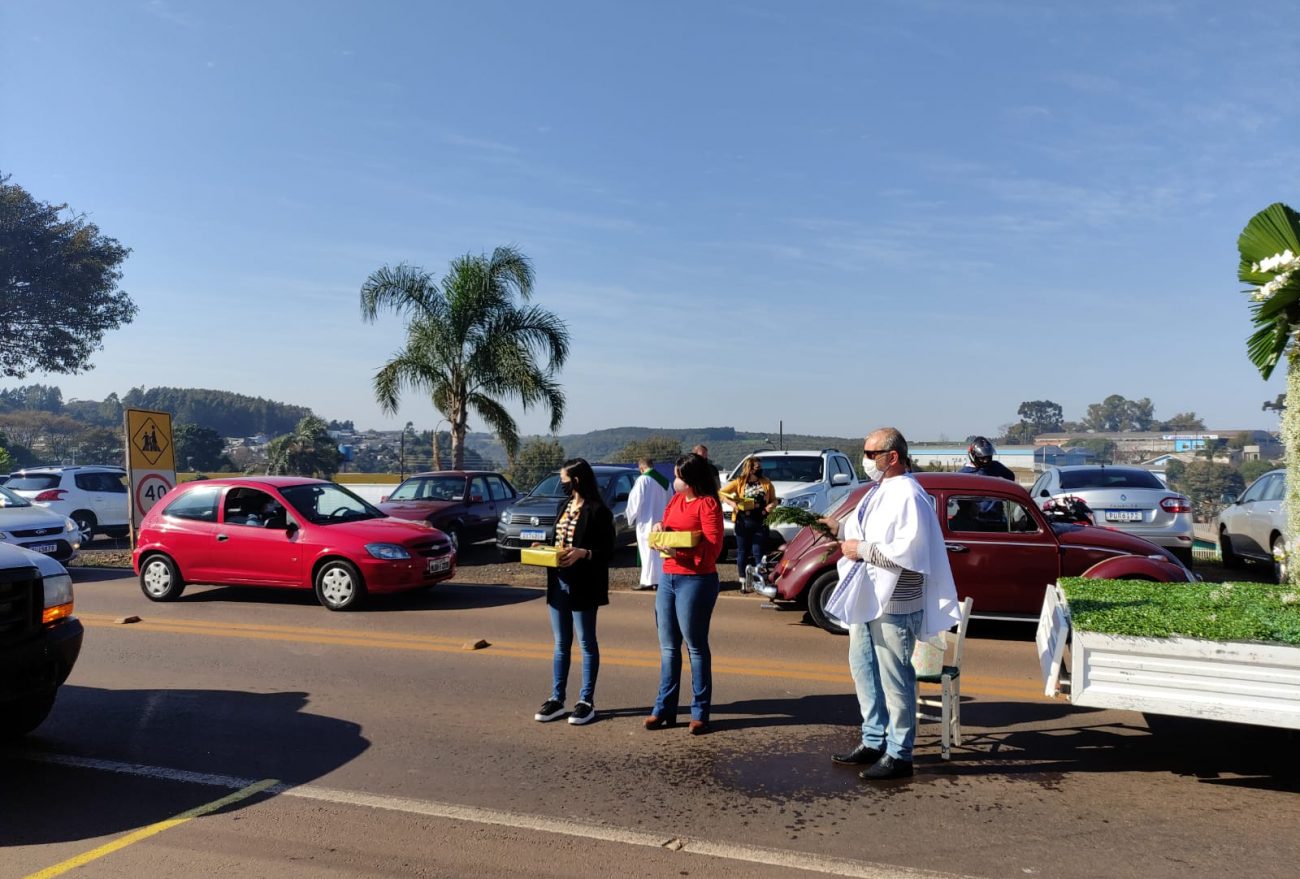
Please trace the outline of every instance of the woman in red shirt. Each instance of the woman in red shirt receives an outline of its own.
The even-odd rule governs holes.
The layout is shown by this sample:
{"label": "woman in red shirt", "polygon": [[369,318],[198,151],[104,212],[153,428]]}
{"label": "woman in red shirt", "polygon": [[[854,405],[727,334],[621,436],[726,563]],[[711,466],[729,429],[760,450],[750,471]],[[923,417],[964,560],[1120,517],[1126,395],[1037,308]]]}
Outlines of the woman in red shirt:
{"label": "woman in red shirt", "polygon": [[723,545],[723,520],[716,473],[706,458],[691,453],[676,460],[675,493],[669,501],[661,522],[652,525],[652,531],[692,531],[701,534],[695,547],[670,550],[656,596],[656,619],[661,652],[660,688],[652,713],[645,721],[646,729],[659,729],[676,724],[680,690],[681,668],[681,645],[684,638],[691,660],[693,695],[689,732],[696,735],[708,732],[711,701],[711,656],[708,640],[709,625],[719,590],[716,562]]}

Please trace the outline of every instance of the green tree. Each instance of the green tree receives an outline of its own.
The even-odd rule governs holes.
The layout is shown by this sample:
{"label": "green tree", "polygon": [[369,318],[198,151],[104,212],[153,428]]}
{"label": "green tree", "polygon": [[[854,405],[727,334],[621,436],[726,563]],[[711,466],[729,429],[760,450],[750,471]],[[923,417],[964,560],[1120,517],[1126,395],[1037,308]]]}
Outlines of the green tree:
{"label": "green tree", "polygon": [[7,442],[3,434],[0,434],[0,473],[7,473],[15,468],[15,461],[11,456],[6,448]]}
{"label": "green tree", "polygon": [[512,460],[519,449],[518,426],[501,401],[517,397],[526,411],[537,405],[550,411],[550,430],[557,431],[563,419],[565,398],[555,377],[569,355],[569,333],[566,324],[553,313],[534,305],[520,305],[531,299],[535,275],[528,259],[513,247],[498,247],[490,256],[469,254],[454,260],[439,286],[425,271],[406,265],[382,268],[369,276],[361,288],[362,320],[374,322],[380,310],[390,309],[407,319],[405,346],[373,377],[375,395],[385,413],[396,413],[401,390],[408,388],[428,393],[435,407],[450,423],[452,468],[462,468],[468,416],[471,410],[497,435]]}
{"label": "green tree", "polygon": [[215,430],[190,423],[177,423],[173,430],[173,440],[175,451],[175,459],[179,468],[192,471],[221,471],[233,469],[233,464],[224,452],[225,443],[221,435]]}
{"label": "green tree", "polygon": [[519,491],[529,491],[548,475],[557,470],[566,459],[566,453],[561,444],[555,439],[533,439],[525,442],[514,459],[510,473],[511,481]]}
{"label": "green tree", "polygon": [[82,215],[66,214],[67,206],[38,202],[24,189],[0,175],[0,299],[0,375],[22,377],[31,372],[79,373],[90,368],[90,354],[102,348],[104,332],[132,322],[138,310],[128,295],[117,287],[122,275],[119,267],[130,251],[116,240],[106,236]]}
{"label": "green tree", "polygon": [[1033,443],[1035,437],[1039,432],[1033,423],[1023,420],[1014,424],[1010,424],[1005,426],[999,439],[1001,443],[1009,445],[1028,445]]}
{"label": "green tree", "polygon": [[631,441],[611,454],[610,461],[619,463],[634,462],[641,457],[648,457],[657,462],[663,461],[674,462],[682,453],[681,441],[669,436],[657,435],[641,440]]}
{"label": "green tree", "polygon": [[1201,431],[1205,429],[1203,421],[1193,410],[1176,414],[1171,418],[1156,425],[1157,429],[1174,432],[1188,432]]}
{"label": "green tree", "polygon": [[268,473],[274,475],[314,476],[328,479],[338,472],[342,459],[336,443],[329,435],[325,421],[315,416],[307,416],[300,420],[292,433],[272,440],[268,445]]}
{"label": "green tree", "polygon": [[1202,520],[1208,519],[1217,513],[1225,494],[1238,495],[1245,487],[1241,472],[1229,465],[1206,460],[1195,460],[1187,465],[1178,484],[1178,489],[1188,496],[1192,503],[1195,516]]}
{"label": "green tree", "polygon": [[1017,410],[1022,422],[1032,426],[1034,434],[1056,432],[1061,431],[1064,421],[1062,407],[1053,401],[1047,400],[1023,401]]}
{"label": "green tree", "polygon": [[1083,422],[1089,430],[1100,432],[1143,431],[1149,430],[1154,422],[1154,406],[1148,398],[1132,401],[1116,393],[1105,398],[1102,402],[1089,405]]}
{"label": "green tree", "polygon": [[95,426],[85,427],[75,438],[77,463],[121,465],[124,461],[123,437],[121,428],[113,429]]}
{"label": "green tree", "polygon": [[1243,461],[1239,467],[1244,483],[1248,485],[1256,480],[1260,476],[1272,470],[1277,468],[1277,463],[1260,459]]}
{"label": "green tree", "polygon": [[1165,471],[1167,480],[1170,487],[1177,489],[1179,488],[1186,469],[1186,462],[1179,459],[1170,459],[1166,465]]}

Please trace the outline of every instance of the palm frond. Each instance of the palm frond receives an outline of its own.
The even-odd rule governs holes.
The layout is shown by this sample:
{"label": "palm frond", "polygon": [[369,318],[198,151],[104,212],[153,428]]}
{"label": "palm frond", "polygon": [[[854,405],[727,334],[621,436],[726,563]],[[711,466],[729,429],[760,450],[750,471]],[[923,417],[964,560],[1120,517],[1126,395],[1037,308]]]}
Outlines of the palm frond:
{"label": "palm frond", "polygon": [[498,402],[483,394],[473,394],[468,399],[469,405],[500,440],[510,458],[514,457],[518,451],[519,443],[518,426],[505,408]]}
{"label": "palm frond", "polygon": [[1273,277],[1272,273],[1264,273],[1253,270],[1252,266],[1269,257],[1287,250],[1300,256],[1300,216],[1288,206],[1279,202],[1269,206],[1250,219],[1237,240],[1241,260],[1238,280],[1255,285],[1264,283]]}
{"label": "palm frond", "polygon": [[386,266],[372,273],[362,285],[360,297],[361,313],[364,321],[373,323],[381,309],[391,309],[401,315],[409,314],[431,316],[439,310],[439,292],[430,275],[421,269],[405,264],[399,264],[396,268]]}
{"label": "palm frond", "polygon": [[[1240,280],[1257,288],[1267,284],[1275,284],[1286,279],[1276,271],[1265,271],[1258,266],[1271,257],[1289,251],[1293,254],[1300,254],[1300,215],[1284,204],[1274,203],[1249,219],[1238,239],[1240,259],[1238,274]],[[1270,292],[1269,298],[1252,304],[1252,320],[1256,329],[1247,342],[1248,357],[1265,379],[1269,377],[1291,343],[1293,329],[1300,318],[1300,273]]]}

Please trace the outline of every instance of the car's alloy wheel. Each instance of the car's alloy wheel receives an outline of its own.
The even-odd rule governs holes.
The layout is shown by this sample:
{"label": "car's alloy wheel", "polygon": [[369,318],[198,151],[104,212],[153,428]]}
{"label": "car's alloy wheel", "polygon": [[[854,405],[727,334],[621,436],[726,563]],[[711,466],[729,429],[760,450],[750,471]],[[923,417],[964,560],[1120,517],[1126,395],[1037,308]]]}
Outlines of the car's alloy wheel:
{"label": "car's alloy wheel", "polygon": [[169,601],[179,597],[183,590],[184,584],[175,563],[165,555],[156,554],[146,558],[141,567],[140,578],[141,589],[145,596],[153,601]]}
{"label": "car's alloy wheel", "polygon": [[459,553],[461,546],[461,532],[458,527],[452,526],[445,530],[447,536],[451,543],[453,550]]}
{"label": "car's alloy wheel", "polygon": [[848,625],[825,608],[839,580],[838,571],[831,569],[817,578],[809,589],[808,598],[808,611],[814,622],[820,627],[833,634],[848,634]]}
{"label": "car's alloy wheel", "polygon": [[338,611],[353,608],[360,604],[364,596],[364,587],[359,572],[350,562],[338,560],[326,563],[318,572],[315,579],[315,592],[320,603],[330,610]]}
{"label": "car's alloy wheel", "polygon": [[1284,539],[1280,535],[1274,537],[1271,546],[1274,574],[1276,582],[1280,584],[1286,583],[1289,575],[1289,561],[1286,555]]}
{"label": "car's alloy wheel", "polygon": [[79,542],[82,547],[87,547],[92,542],[95,530],[96,520],[93,514],[85,511],[77,511],[72,514],[71,518],[75,524],[79,532]]}

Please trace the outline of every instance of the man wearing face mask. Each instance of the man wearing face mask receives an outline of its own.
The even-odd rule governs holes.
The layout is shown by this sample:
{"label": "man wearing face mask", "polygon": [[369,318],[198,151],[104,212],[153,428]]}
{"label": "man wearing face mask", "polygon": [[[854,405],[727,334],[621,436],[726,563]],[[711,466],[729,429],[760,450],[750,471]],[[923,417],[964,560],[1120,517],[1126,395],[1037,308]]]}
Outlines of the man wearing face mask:
{"label": "man wearing face mask", "polygon": [[827,604],[827,611],[850,624],[849,663],[863,719],[860,742],[850,753],[832,755],[835,763],[866,766],[859,776],[867,781],[900,778],[913,774],[912,753],[915,735],[916,683],[911,657],[917,638],[926,639],[957,624],[961,616],[940,524],[929,497],[919,483],[907,473],[907,442],[896,428],[882,428],[867,436],[864,443],[864,471],[876,483],[846,519],[839,566],[840,582]]}

